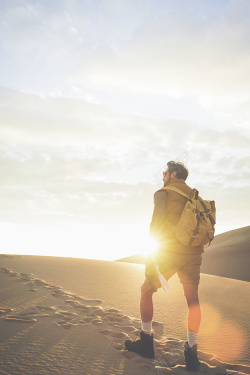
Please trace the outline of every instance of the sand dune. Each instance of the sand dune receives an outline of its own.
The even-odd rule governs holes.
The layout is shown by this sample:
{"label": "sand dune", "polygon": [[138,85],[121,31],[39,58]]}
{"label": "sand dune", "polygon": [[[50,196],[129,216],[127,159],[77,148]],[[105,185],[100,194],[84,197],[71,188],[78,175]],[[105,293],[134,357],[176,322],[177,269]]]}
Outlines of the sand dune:
{"label": "sand dune", "polygon": [[[156,317],[163,318],[154,322],[156,356],[154,360],[146,359],[124,350],[124,340],[129,337],[136,337],[140,324],[138,312],[138,295],[137,288],[143,276],[143,267],[113,262],[60,258],[20,256],[1,256],[0,277],[1,286],[0,293],[0,330],[1,334],[0,345],[0,374],[18,374],[87,374],[92,375],[127,374],[131,375],[144,374],[186,374],[183,353],[184,341],[174,335],[165,334],[164,313],[156,310]],[[242,359],[242,353],[238,352],[238,357],[234,358],[234,362],[224,361],[212,352],[210,347],[210,354],[206,354],[206,350],[200,350],[199,355],[202,362],[200,374],[250,374],[249,358]],[[249,290],[248,283],[224,280],[231,293],[227,297],[229,304],[240,286],[243,294],[238,296],[239,304]],[[168,299],[177,303],[169,309],[168,323],[175,324],[178,306],[177,293],[179,286],[174,279]],[[209,300],[210,285],[214,283],[214,277],[204,275],[203,299]],[[239,337],[236,332],[231,331],[237,341],[233,345],[232,351],[239,350]],[[247,304],[241,303],[241,309],[248,313]],[[135,283],[135,292],[129,293]],[[163,292],[157,298],[166,297]],[[220,296],[215,294],[214,298],[220,300]],[[242,342],[247,346],[247,337]],[[222,283],[222,292],[226,291]],[[208,313],[212,314],[211,307]],[[237,319],[242,319],[240,314]]]}
{"label": "sand dune", "polygon": [[[250,226],[245,227],[223,233],[215,236],[210,246],[205,247],[205,251],[203,257],[203,261],[201,271],[203,273],[246,281],[250,281],[250,274],[249,270],[250,258]],[[133,256],[120,259],[119,261],[141,264],[145,264],[145,255],[138,254]]]}
{"label": "sand dune", "polygon": [[249,268],[250,260],[250,226],[245,227],[230,231],[216,236],[210,245],[205,250],[203,258],[203,262],[201,270],[203,273],[232,278],[250,282],[250,276]]}

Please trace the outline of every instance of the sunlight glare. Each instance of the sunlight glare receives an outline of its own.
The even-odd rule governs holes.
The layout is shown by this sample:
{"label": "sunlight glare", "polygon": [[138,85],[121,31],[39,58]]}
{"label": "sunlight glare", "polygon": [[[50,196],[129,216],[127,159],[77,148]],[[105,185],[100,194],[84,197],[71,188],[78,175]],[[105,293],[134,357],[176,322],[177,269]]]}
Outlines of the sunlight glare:
{"label": "sunlight glare", "polygon": [[117,260],[126,257],[138,254],[142,254],[147,255],[154,251],[156,246],[155,242],[149,235],[147,225],[134,226],[130,225],[82,225],[78,224],[74,225],[9,225],[0,223],[2,236],[0,252],[7,254],[37,255],[67,257],[96,259],[109,260]]}
{"label": "sunlight glare", "polygon": [[206,303],[201,305],[202,315],[202,321],[200,333],[200,345],[206,352],[214,355],[223,361],[238,359],[242,353],[246,344],[246,338],[244,333],[242,329],[233,321],[225,320],[221,313],[212,306]]}
{"label": "sunlight glare", "polygon": [[144,240],[143,243],[143,247],[141,251],[144,255],[148,257],[154,254],[157,250],[158,243],[157,242],[152,236],[148,235]]}

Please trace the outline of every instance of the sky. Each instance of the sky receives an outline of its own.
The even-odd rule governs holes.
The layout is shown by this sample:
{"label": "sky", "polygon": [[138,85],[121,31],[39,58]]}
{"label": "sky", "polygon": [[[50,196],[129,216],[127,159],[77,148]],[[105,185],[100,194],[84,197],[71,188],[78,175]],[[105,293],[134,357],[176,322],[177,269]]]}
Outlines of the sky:
{"label": "sky", "polygon": [[0,207],[1,253],[67,256],[112,260],[144,251],[149,243],[149,229],[153,208],[153,193],[162,187],[162,174],[169,160],[183,161],[189,169],[188,185],[198,189],[203,199],[215,200],[217,211],[216,234],[249,225],[250,189],[250,4],[248,0],[13,0],[1,0],[0,5]]}

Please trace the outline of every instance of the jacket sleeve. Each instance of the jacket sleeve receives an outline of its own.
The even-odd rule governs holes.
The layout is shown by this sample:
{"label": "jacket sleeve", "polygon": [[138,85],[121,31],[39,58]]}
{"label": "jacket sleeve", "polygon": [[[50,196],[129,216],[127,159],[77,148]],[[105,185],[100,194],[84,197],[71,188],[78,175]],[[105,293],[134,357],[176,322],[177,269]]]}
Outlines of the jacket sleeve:
{"label": "jacket sleeve", "polygon": [[151,222],[150,227],[150,235],[153,237],[157,239],[157,238],[161,237],[162,231],[164,227],[166,220],[166,210],[168,202],[168,195],[167,191],[161,190],[162,191],[157,191],[154,195],[154,208]]}

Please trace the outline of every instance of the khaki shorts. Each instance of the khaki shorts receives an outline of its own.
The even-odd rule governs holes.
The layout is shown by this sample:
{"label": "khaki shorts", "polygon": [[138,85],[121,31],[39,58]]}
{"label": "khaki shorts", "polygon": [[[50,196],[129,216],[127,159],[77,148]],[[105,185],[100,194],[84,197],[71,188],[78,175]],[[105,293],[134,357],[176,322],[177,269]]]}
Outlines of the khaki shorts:
{"label": "khaki shorts", "polygon": [[167,252],[165,253],[159,253],[157,257],[157,262],[159,266],[159,272],[163,275],[166,280],[168,280],[176,273],[177,273],[181,283],[184,284],[191,284],[198,285],[200,278],[200,268],[202,261],[202,254],[192,253],[183,253]]}

